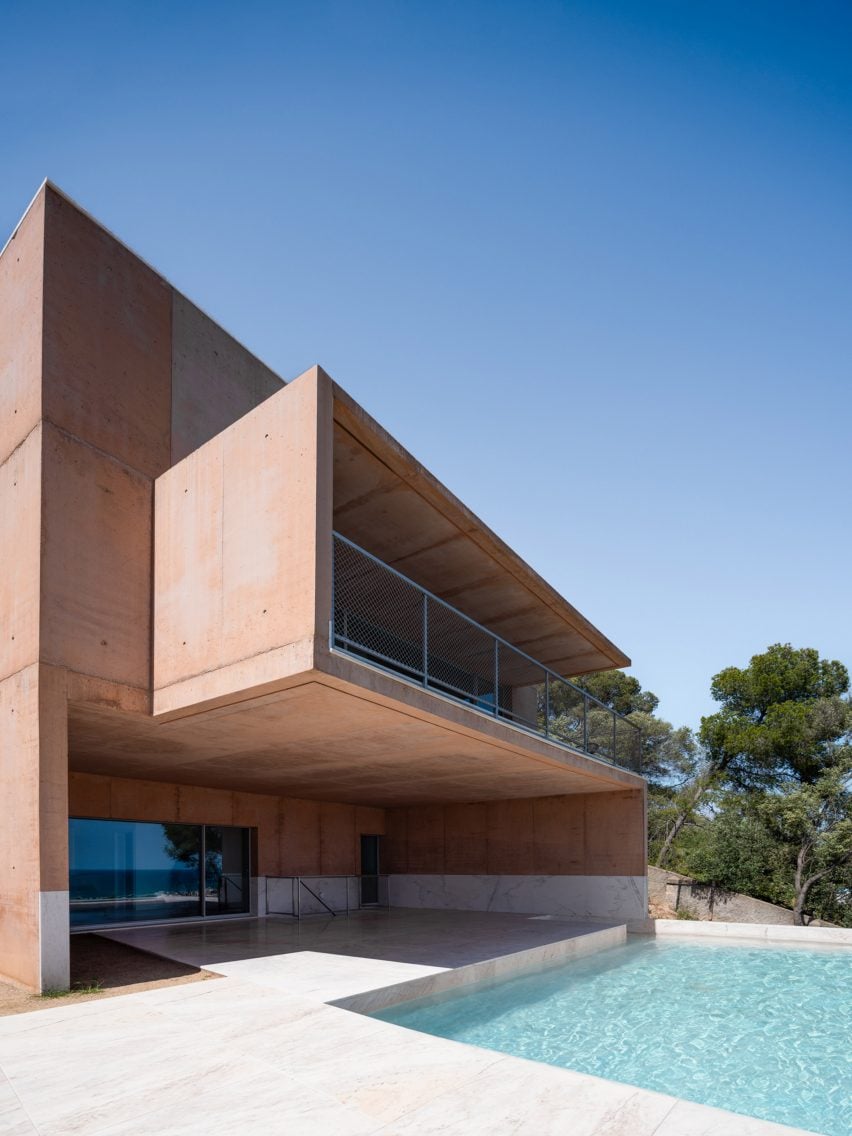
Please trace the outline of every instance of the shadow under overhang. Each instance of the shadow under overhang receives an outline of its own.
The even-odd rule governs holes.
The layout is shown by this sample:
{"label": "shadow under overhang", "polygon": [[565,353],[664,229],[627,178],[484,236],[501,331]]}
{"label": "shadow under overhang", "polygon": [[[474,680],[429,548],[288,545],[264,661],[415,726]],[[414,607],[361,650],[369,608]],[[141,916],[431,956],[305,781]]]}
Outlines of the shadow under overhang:
{"label": "shadow under overhang", "polygon": [[[334,674],[315,671],[274,693],[165,722],[90,705],[69,705],[69,765],[75,771],[214,788],[365,805],[388,806],[479,801],[638,789],[643,783],[639,777],[453,705],[383,675],[370,676],[368,688]],[[343,659],[342,664],[366,673],[368,669]]]}

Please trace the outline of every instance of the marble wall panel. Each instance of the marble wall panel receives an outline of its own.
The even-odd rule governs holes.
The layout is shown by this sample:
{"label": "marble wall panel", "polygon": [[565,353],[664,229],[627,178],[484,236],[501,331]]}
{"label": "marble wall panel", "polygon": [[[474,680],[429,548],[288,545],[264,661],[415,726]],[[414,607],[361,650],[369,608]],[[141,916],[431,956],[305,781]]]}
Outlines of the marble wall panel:
{"label": "marble wall panel", "polygon": [[514,875],[445,875],[413,873],[389,877],[390,906],[401,907],[510,912],[560,916],[585,920],[617,922],[644,918],[647,910],[646,880],[644,876]]}

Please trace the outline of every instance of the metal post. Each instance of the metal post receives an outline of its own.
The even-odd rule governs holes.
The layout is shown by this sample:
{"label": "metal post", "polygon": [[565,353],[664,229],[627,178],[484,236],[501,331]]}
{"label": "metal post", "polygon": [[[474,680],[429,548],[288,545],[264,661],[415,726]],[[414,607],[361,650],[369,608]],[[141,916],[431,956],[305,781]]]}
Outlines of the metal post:
{"label": "metal post", "polygon": [[612,715],[612,748],[611,757],[613,761],[617,761],[617,720],[614,712]]}
{"label": "metal post", "polygon": [[588,696],[584,694],[583,697],[583,748],[585,752],[588,752],[588,745],[589,741],[588,734],[588,711],[589,703]]}
{"label": "metal post", "polygon": [[424,591],[423,598],[423,628],[422,632],[423,640],[423,685],[428,687],[428,596]]}
{"label": "metal post", "polygon": [[297,920],[300,920],[301,916],[301,905],[300,901],[301,891],[301,881],[300,877],[295,877],[296,899],[295,907]]}
{"label": "metal post", "polygon": [[202,917],[206,916],[207,912],[206,883],[206,826],[202,824],[201,829],[200,852],[200,861],[199,865],[200,877],[200,889],[201,911]]}
{"label": "metal post", "polygon": [[494,669],[494,711],[495,717],[499,716],[499,640],[495,638],[494,645],[495,650]]}
{"label": "metal post", "polygon": [[549,673],[545,672],[545,737],[549,736],[550,702],[550,682]]}
{"label": "metal post", "polygon": [[335,620],[336,576],[335,572],[337,540],[333,534],[332,539],[331,591],[331,611],[329,623],[329,649],[333,649],[335,645]]}

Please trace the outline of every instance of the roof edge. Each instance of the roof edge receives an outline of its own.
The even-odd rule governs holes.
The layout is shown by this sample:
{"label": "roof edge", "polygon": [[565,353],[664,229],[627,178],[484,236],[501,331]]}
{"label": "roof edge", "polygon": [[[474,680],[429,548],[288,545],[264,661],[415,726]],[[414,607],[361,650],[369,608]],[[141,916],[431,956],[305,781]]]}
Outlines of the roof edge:
{"label": "roof edge", "polygon": [[631,666],[630,658],[471,510],[448,488],[394,438],[332,378],[335,408],[343,411],[338,422],[363,444],[368,444],[368,438],[382,446],[382,452],[376,456],[419,491],[406,472],[406,466],[427,490],[427,499],[438,509],[443,504],[456,513],[458,526],[489,555],[559,617],[573,627],[608,660],[608,664],[579,673],[594,673],[598,671]]}
{"label": "roof edge", "polygon": [[44,177],[41,183],[0,251],[1,257],[14,239],[23,222],[35,203],[46,190],[51,191],[142,264],[160,280],[163,284],[182,297],[230,338],[243,350],[278,378],[284,386],[289,381],[284,379],[276,368],[272,366],[223,325],[221,321],[213,316],[173,283],[144,257],[48,177]]}

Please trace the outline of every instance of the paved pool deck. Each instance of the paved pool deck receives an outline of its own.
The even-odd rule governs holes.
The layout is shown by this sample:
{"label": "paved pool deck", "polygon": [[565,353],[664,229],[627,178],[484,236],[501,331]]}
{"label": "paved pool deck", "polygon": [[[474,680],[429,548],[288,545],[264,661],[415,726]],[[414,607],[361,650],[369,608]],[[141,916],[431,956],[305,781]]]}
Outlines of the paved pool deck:
{"label": "paved pool deck", "polygon": [[14,1136],[211,1136],[240,1133],[320,1136],[438,1134],[485,1136],[787,1136],[797,1130],[412,1031],[353,1012],[491,977],[526,972],[606,948],[624,940],[625,928],[493,913],[398,911],[334,920],[290,921],[274,919],[114,931],[110,937],[221,973],[220,980],[163,988],[0,1019],[0,1135]]}

